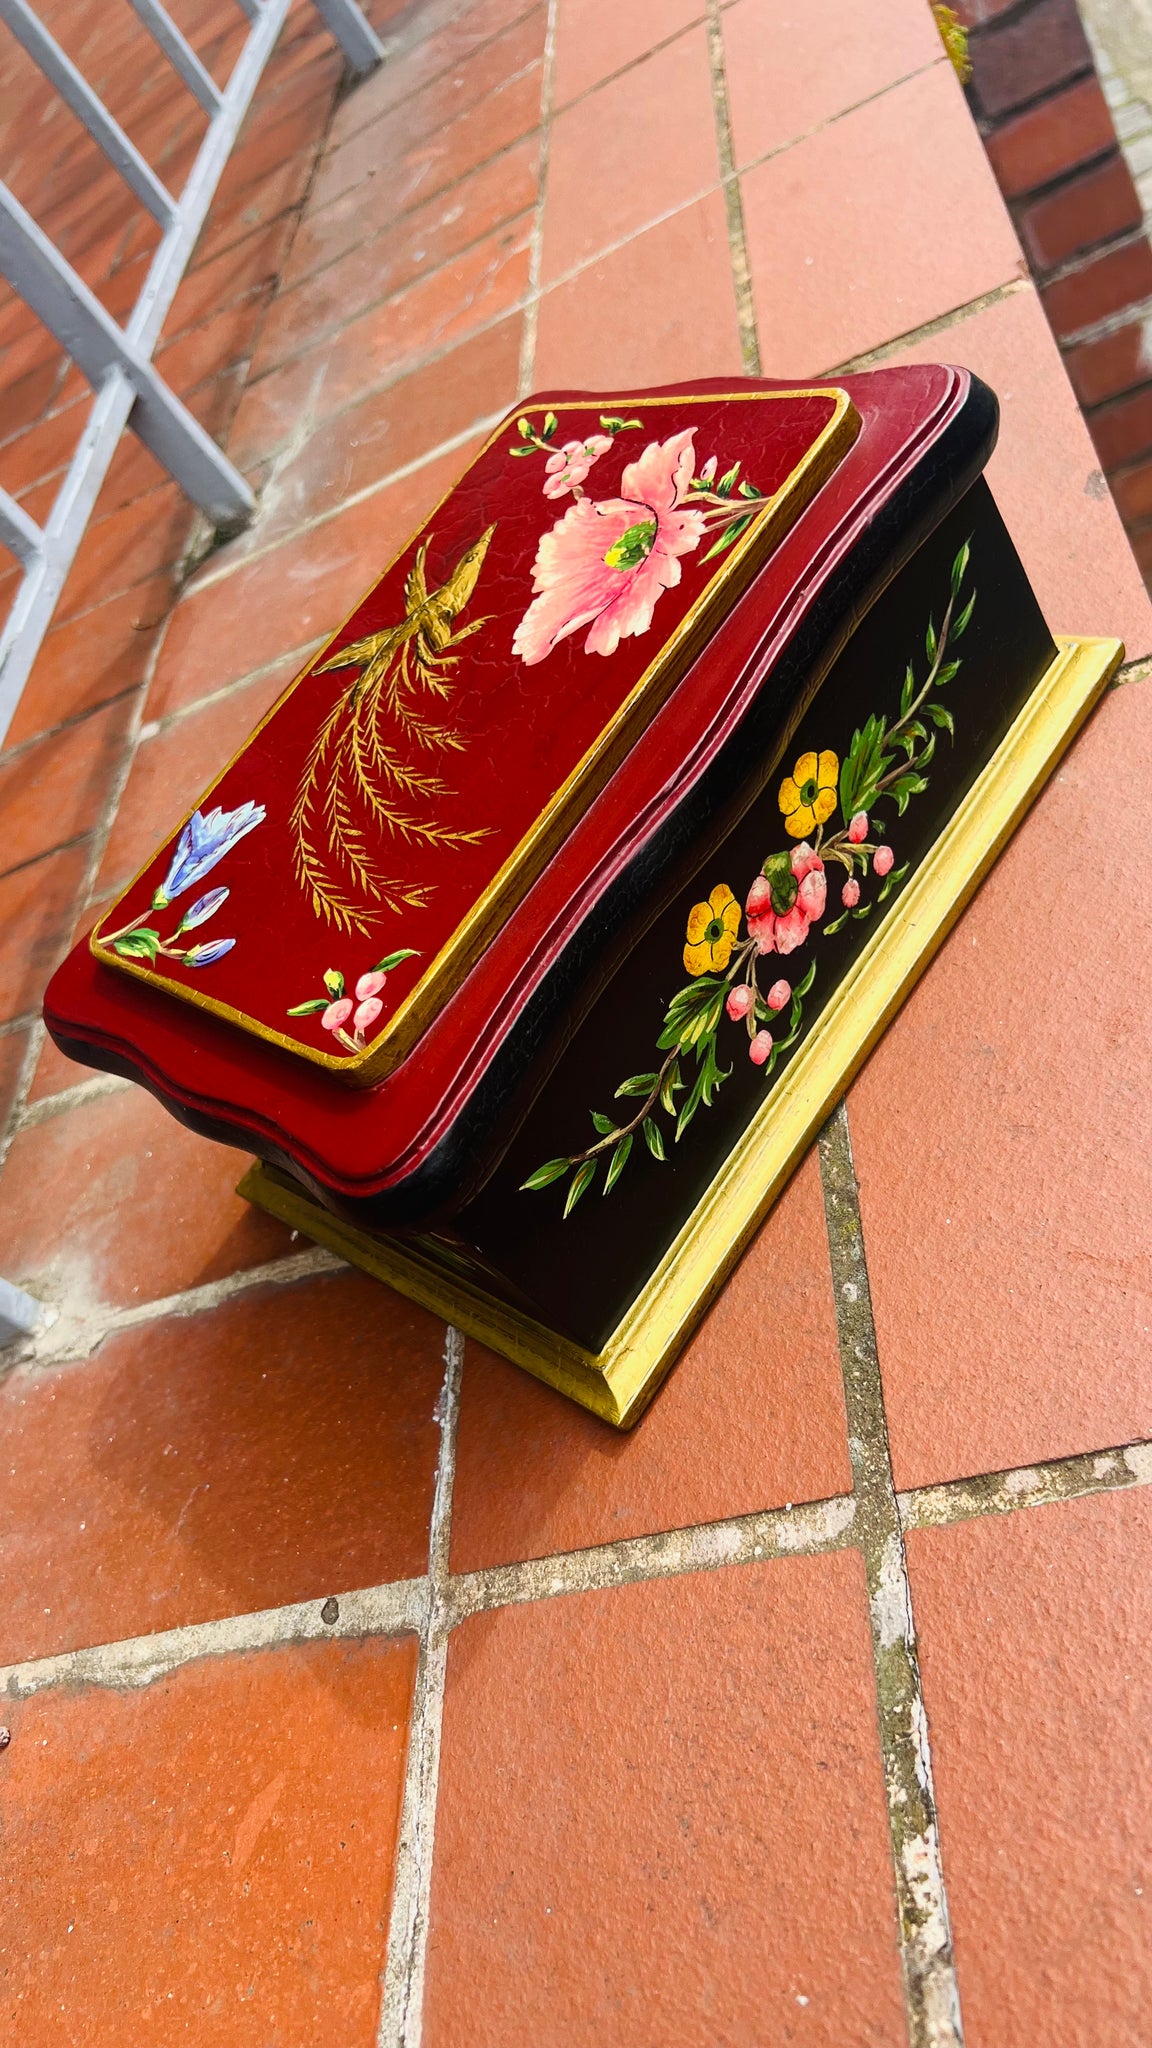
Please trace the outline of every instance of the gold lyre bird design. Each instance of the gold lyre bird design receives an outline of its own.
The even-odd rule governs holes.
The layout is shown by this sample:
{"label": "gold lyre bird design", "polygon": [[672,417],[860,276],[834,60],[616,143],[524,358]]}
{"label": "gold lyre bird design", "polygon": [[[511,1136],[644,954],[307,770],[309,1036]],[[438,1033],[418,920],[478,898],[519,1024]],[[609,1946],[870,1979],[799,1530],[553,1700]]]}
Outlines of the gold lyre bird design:
{"label": "gold lyre bird design", "polygon": [[[291,815],[296,876],[318,914],[341,930],[365,932],[385,912],[425,908],[431,885],[391,877],[381,867],[377,849],[381,831],[413,847],[460,847],[477,843],[489,829],[451,830],[422,814],[421,808],[452,792],[442,776],[420,763],[419,754],[461,750],[466,742],[454,728],[427,715],[427,699],[449,700],[459,656],[451,651],[489,622],[481,617],[456,631],[455,622],[472,596],[495,529],[493,524],[466,550],[444,583],[429,593],[425,565],[432,536],[422,541],[405,584],[405,617],[400,624],[350,643],[314,668],[314,675],[355,666],[360,672],[354,684],[340,696],[317,733],[302,771]],[[407,750],[394,745],[397,728],[408,742]],[[392,744],[385,736],[384,720],[392,725]]]}

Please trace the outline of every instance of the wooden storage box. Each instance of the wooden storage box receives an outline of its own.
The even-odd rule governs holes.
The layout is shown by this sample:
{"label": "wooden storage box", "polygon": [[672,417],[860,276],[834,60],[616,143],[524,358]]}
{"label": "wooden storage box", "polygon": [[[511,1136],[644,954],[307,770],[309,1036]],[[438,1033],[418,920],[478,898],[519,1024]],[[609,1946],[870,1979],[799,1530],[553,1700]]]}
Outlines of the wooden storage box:
{"label": "wooden storage box", "polygon": [[1117,641],[1052,638],[981,474],[997,431],[995,398],[963,369],[932,366],[874,371],[811,387],[733,380],[634,393],[543,395],[504,420],[459,483],[49,985],[44,1012],[56,1044],[73,1057],[142,1082],[191,1128],[259,1155],[242,1191],[618,1425],[634,1422],[826,1114],[1010,832],[1122,656]]}

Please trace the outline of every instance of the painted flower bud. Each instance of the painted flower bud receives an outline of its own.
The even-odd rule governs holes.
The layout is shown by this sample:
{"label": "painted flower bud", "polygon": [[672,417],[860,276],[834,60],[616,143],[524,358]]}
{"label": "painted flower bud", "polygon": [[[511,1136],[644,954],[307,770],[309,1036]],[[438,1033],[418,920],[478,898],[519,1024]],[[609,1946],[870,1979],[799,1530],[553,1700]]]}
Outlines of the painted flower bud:
{"label": "painted flower bud", "polygon": [[854,878],[849,878],[843,886],[841,893],[841,899],[843,906],[847,909],[853,909],[860,901],[860,887],[858,881]]}
{"label": "painted flower bud", "polygon": [[336,1032],[343,1024],[353,1011],[352,998],[344,997],[329,1004],[323,1013],[320,1020],[322,1028],[330,1032]]}
{"label": "painted flower bud", "polygon": [[229,952],[236,944],[235,938],[227,938],[196,945],[186,951],[183,957],[183,964],[188,967],[196,968],[211,965]]}
{"label": "painted flower bud", "polygon": [[792,993],[791,986],[787,980],[780,978],[769,990],[766,999],[769,1008],[774,1011],[780,1011],[789,1001]]}
{"label": "painted flower bud", "polygon": [[730,1019],[737,1021],[746,1016],[754,1001],[753,990],[745,983],[732,988],[727,998],[725,1008]]}
{"label": "painted flower bud", "polygon": [[700,481],[706,484],[710,484],[716,475],[718,464],[717,456],[712,456],[704,464],[700,473]]}
{"label": "painted flower bud", "polygon": [[198,898],[185,913],[178,928],[178,933],[182,933],[197,927],[213,916],[230,894],[228,887],[219,887]]}
{"label": "painted flower bud", "polygon": [[353,1024],[356,1032],[364,1032],[372,1025],[382,1012],[383,1004],[377,997],[373,996],[360,1002],[354,1013]]}
{"label": "painted flower bud", "polygon": [[760,1030],[752,1040],[749,1047],[749,1057],[756,1066],[763,1066],[771,1053],[773,1042],[770,1031]]}
{"label": "painted flower bud", "polygon": [[873,857],[872,865],[875,873],[881,876],[885,876],[892,870],[894,863],[894,854],[891,847],[886,845],[881,845],[877,849]]}
{"label": "painted flower bud", "polygon": [[868,830],[868,818],[866,812],[860,811],[853,816],[848,827],[848,840],[854,844],[860,844],[866,839]]}
{"label": "painted flower bud", "polygon": [[378,970],[374,970],[361,975],[355,986],[355,997],[360,1002],[378,996],[385,985],[386,977],[385,973]]}
{"label": "painted flower bud", "polygon": [[759,874],[752,883],[746,901],[746,913],[750,919],[760,919],[773,910],[771,886],[767,878]]}

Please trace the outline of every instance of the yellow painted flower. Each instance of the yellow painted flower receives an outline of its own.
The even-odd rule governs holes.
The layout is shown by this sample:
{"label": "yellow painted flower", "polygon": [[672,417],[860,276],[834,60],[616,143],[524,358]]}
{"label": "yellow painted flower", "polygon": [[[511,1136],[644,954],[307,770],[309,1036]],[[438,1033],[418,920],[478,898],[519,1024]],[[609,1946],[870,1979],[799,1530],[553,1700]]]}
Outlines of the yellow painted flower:
{"label": "yellow painted flower", "polygon": [[726,968],[740,927],[741,913],[739,904],[726,884],[713,889],[707,902],[694,905],[690,912],[687,925],[687,942],[683,955],[685,968],[694,977],[711,970],[721,972]]}
{"label": "yellow painted flower", "polygon": [[793,838],[806,838],[831,817],[837,805],[838,758],[832,751],[807,752],[796,762],[793,775],[782,780],[778,797],[779,807],[785,818],[787,831]]}

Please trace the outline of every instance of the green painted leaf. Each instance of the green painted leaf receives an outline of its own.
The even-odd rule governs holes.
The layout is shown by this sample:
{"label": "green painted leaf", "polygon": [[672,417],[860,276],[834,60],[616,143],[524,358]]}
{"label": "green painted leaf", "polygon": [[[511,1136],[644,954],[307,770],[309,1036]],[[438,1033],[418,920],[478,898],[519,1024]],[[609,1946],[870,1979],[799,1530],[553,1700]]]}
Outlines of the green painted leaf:
{"label": "green painted leaf", "polygon": [[574,1176],[569,1189],[562,1216],[566,1219],[594,1178],[596,1170],[596,1160],[587,1160],[580,1167]]}
{"label": "green painted leaf", "polygon": [[909,871],[910,863],[905,863],[899,868],[891,871],[885,879],[879,892],[878,901],[882,902],[886,900],[894,889],[902,881]]}
{"label": "green painted leaf", "polygon": [[412,957],[418,957],[418,949],[404,948],[393,952],[377,963],[372,972],[389,972],[405,960]]}
{"label": "green painted leaf", "polygon": [[526,416],[521,416],[517,421],[517,430],[524,440],[528,440],[532,432],[530,422]]}
{"label": "green painted leaf", "polygon": [[724,530],[718,539],[706,553],[702,559],[705,563],[729,547],[746,528],[752,515],[744,514],[733,520]]}
{"label": "green painted leaf", "polygon": [[591,1116],[596,1131],[603,1136],[613,1133],[617,1127],[612,1119],[603,1113],[592,1111]]}
{"label": "green painted leaf", "polygon": [[554,436],[558,425],[558,420],[555,412],[549,411],[546,415],[540,437],[548,441]]}
{"label": "green painted leaf", "polygon": [[539,1167],[521,1185],[521,1190],[535,1190],[542,1189],[563,1176],[570,1168],[571,1160],[567,1158],[556,1158]]}
{"label": "green painted leaf", "polygon": [[661,1085],[660,1098],[663,1108],[670,1114],[675,1113],[674,1094],[685,1085],[681,1078],[678,1060],[670,1068]]}
{"label": "green painted leaf", "polygon": [[764,495],[758,488],[747,481],[742,481],[739,486],[739,495],[747,499],[761,499]]}
{"label": "green painted leaf", "polygon": [[936,655],[937,647],[937,638],[933,621],[930,617],[925,634],[925,647],[928,660],[933,661]]}
{"label": "green painted leaf", "polygon": [[954,738],[954,721],[951,711],[941,703],[933,703],[926,706],[927,714],[938,728],[945,730]]}
{"label": "green painted leaf", "polygon": [[851,918],[858,921],[867,917],[871,914],[872,903],[866,903],[854,909],[850,913]]}
{"label": "green painted leaf", "polygon": [[763,864],[762,874],[769,883],[772,906],[776,915],[784,915],[793,907],[799,890],[799,883],[791,868],[790,856],[783,851],[769,857]]}
{"label": "green painted leaf", "polygon": [[739,459],[731,468],[720,478],[715,487],[717,495],[726,498],[730,496],[735,485],[741,465]]}
{"label": "green painted leaf", "polygon": [[154,962],[158,953],[160,941],[158,932],[147,927],[143,927],[112,940],[112,948],[120,957],[146,959],[150,962]]}
{"label": "green painted leaf", "polygon": [[287,1011],[288,1016],[296,1017],[312,1015],[324,1010],[328,1007],[328,1000],[324,999],[313,999],[292,1008]]}
{"label": "green painted leaf", "polygon": [[603,1190],[604,1195],[611,1191],[628,1160],[633,1142],[633,1134],[629,1131],[621,1140],[611,1155]]}
{"label": "green painted leaf", "polygon": [[954,599],[958,595],[962,581],[967,569],[970,557],[970,544],[967,540],[957,554],[952,565],[951,580],[951,594]]}
{"label": "green painted leaf", "polygon": [[509,451],[510,455],[514,457],[524,457],[532,455],[536,453],[536,447],[532,444],[527,444],[513,447]]}
{"label": "green painted leaf", "polygon": [[952,626],[951,636],[954,641],[963,635],[971,618],[975,604],[977,592],[973,591],[967,603]]}
{"label": "green painted leaf", "polygon": [[961,666],[961,660],[958,658],[950,662],[943,664],[936,678],[936,687],[942,687],[953,680]]}
{"label": "green painted leaf", "polygon": [[902,716],[907,712],[915,694],[915,681],[914,670],[910,662],[906,669],[901,698],[900,711]]}
{"label": "green painted leaf", "polygon": [[802,980],[795,987],[794,994],[798,997],[802,998],[808,993],[814,982],[816,971],[816,964],[813,960]]}
{"label": "green painted leaf", "polygon": [[666,1154],[663,1135],[659,1126],[651,1116],[644,1119],[642,1128],[645,1139],[652,1156],[658,1160],[662,1161],[666,1158]]}
{"label": "green painted leaf", "polygon": [[824,926],[823,930],[825,937],[835,935],[847,921],[849,912],[845,911],[839,917]]}
{"label": "green painted leaf", "polygon": [[622,1083],[615,1091],[616,1098],[627,1097],[639,1097],[647,1095],[656,1085],[658,1077],[656,1073],[634,1076]]}

